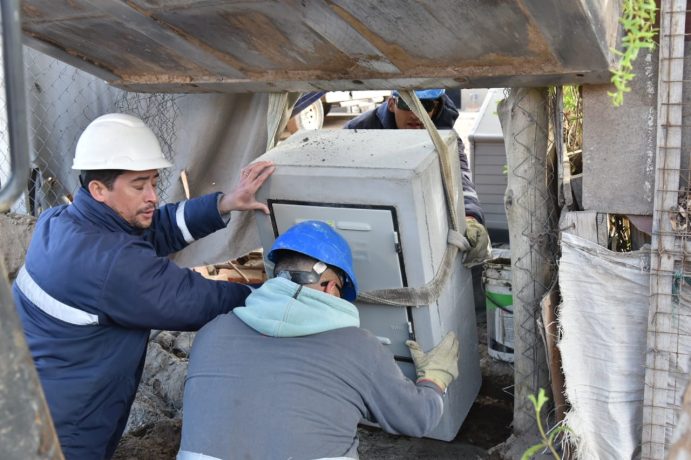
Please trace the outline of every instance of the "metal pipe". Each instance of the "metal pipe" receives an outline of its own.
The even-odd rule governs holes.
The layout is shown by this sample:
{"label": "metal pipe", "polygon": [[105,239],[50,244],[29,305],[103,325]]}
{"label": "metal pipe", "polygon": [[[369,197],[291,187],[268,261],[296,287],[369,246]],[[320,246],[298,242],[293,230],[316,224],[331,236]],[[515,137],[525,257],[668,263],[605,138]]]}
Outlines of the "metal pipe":
{"label": "metal pipe", "polygon": [[20,322],[17,316],[8,280],[8,275],[4,263],[0,258],[0,348],[2,355],[0,362],[0,442],[3,460],[23,460],[27,459],[56,460],[63,459],[59,443],[34,365],[32,357],[29,352]]}
{"label": "metal pipe", "polygon": [[[0,259],[0,348],[2,355],[0,362],[0,443],[3,459],[12,460],[34,459],[59,460],[63,457],[41,386],[16,310],[4,261]],[[7,210],[19,195],[26,184],[29,163],[28,148],[27,115],[23,74],[20,12],[18,0],[1,0],[0,4],[2,19],[3,49],[11,167],[10,179],[0,191],[0,212]]]}
{"label": "metal pipe", "polygon": [[1,0],[0,9],[2,19],[4,71],[9,139],[9,148],[11,167],[9,179],[0,190],[0,213],[8,210],[24,189],[26,185],[29,171],[29,150],[28,139],[26,97],[23,70],[23,55],[21,33],[21,24],[19,0]]}

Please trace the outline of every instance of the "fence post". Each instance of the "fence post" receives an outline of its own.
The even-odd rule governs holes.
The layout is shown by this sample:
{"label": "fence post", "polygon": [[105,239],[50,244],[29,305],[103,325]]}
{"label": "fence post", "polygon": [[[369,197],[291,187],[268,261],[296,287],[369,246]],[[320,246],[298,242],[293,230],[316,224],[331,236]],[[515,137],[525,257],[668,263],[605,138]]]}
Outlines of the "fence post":
{"label": "fence post", "polygon": [[662,0],[660,10],[660,45],[658,83],[657,141],[651,260],[651,294],[648,322],[641,458],[647,460],[666,458],[674,429],[680,421],[680,407],[684,386],[680,382],[688,379],[690,340],[687,325],[689,312],[688,295],[689,263],[689,223],[680,226],[681,216],[688,223],[689,201],[689,167],[682,168],[682,156],[688,156],[688,104],[684,91],[688,89],[688,72],[685,68],[689,60],[685,51],[686,26],[688,5],[686,0]]}
{"label": "fence post", "polygon": [[545,351],[536,320],[541,316],[540,301],[552,285],[556,276],[557,221],[558,213],[556,198],[556,159],[553,152],[548,152],[549,115],[548,104],[548,92],[546,88],[530,89],[511,89],[509,97],[499,103],[498,110],[504,136],[508,167],[508,183],[505,196],[505,203],[508,219],[512,260],[512,283],[515,339],[514,344],[514,408],[513,433],[517,436],[538,434],[533,407],[527,396],[543,388],[549,393],[550,386]]}
{"label": "fence post", "polygon": [[6,460],[47,459],[62,459],[63,457],[31,355],[29,353],[20,322],[17,317],[8,281],[8,276],[4,262],[0,259],[0,348],[2,355],[0,362],[0,446],[2,446],[2,458]]}

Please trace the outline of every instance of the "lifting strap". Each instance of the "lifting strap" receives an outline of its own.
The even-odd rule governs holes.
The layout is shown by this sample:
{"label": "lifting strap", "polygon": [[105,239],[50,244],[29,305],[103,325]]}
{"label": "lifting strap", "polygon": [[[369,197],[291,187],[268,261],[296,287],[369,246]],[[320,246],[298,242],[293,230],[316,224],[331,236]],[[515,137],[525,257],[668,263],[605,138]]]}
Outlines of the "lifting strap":
{"label": "lifting strap", "polygon": [[426,305],[434,303],[438,298],[454,270],[458,252],[467,251],[469,244],[466,238],[457,231],[450,229],[448,234],[447,245],[442,261],[434,277],[430,282],[419,288],[408,287],[367,291],[358,293],[357,300],[366,303],[394,306],[409,306]]}
{"label": "lifting strap", "polygon": [[433,279],[423,286],[415,288],[408,287],[376,290],[359,293],[357,300],[366,303],[394,306],[410,306],[427,305],[435,302],[454,271],[458,253],[466,251],[471,247],[464,235],[465,231],[465,212],[462,200],[459,200],[459,184],[458,175],[460,170],[459,159],[451,153],[414,91],[406,90],[399,93],[405,102],[422,122],[430,136],[438,154],[442,181],[449,220],[449,229],[447,239],[447,246],[441,263]]}

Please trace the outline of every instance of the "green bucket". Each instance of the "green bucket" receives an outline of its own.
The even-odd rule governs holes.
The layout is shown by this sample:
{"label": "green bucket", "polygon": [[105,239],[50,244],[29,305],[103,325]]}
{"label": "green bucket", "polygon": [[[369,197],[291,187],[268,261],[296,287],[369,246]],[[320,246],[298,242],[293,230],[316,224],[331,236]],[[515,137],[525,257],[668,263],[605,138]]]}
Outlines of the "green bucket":
{"label": "green bucket", "polygon": [[509,258],[496,258],[485,263],[483,275],[483,283],[485,294],[487,318],[487,336],[488,354],[496,359],[509,362],[514,362],[514,337],[513,314],[513,304],[511,284],[511,267]]}

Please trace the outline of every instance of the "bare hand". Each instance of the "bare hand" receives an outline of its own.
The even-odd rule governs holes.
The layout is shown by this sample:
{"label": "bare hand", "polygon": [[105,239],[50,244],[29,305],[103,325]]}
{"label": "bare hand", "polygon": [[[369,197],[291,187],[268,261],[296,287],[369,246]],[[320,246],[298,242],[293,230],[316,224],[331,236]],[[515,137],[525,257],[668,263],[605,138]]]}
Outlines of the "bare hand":
{"label": "bare hand", "polygon": [[247,210],[260,210],[269,215],[269,210],[266,204],[257,201],[255,197],[256,192],[273,172],[276,168],[271,161],[259,161],[250,164],[244,168],[241,173],[240,181],[232,191],[224,195],[219,204],[219,210],[222,215],[230,211]]}

